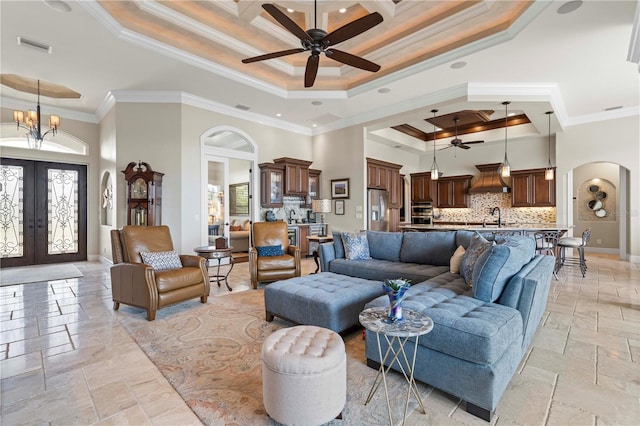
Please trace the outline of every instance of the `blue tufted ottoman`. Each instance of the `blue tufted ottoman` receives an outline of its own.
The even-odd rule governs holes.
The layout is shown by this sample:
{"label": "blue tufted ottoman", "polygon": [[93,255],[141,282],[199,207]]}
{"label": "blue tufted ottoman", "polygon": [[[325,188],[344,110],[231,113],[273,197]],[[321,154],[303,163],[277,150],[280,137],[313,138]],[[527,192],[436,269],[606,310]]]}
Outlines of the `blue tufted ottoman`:
{"label": "blue tufted ottoman", "polygon": [[339,333],[349,328],[360,324],[358,318],[366,303],[383,294],[382,282],[362,279],[328,272],[321,273],[279,281],[266,286],[264,291],[266,320],[270,322],[276,316],[304,325],[313,325],[329,329]]}

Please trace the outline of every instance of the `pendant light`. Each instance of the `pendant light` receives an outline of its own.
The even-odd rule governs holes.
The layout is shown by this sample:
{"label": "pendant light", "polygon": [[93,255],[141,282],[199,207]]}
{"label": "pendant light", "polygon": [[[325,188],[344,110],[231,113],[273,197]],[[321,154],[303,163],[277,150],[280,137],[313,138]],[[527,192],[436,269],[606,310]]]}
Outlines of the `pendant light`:
{"label": "pendant light", "polygon": [[[436,161],[436,132],[435,119],[433,125],[434,128],[433,133],[433,162],[431,168],[431,180],[438,180],[439,176],[439,172],[438,167]],[[437,109],[430,110],[433,113],[434,120],[435,118],[438,111]]]}
{"label": "pendant light", "polygon": [[511,103],[508,101],[506,101],[501,104],[505,106],[505,152],[504,159],[501,165],[501,177],[510,177],[510,166],[507,155],[507,140],[508,118],[508,105]]}
{"label": "pendant light", "polygon": [[554,171],[551,162],[550,158],[551,144],[550,122],[551,118],[551,114],[553,114],[553,111],[547,111],[546,113],[548,116],[548,164],[546,169],[545,170],[545,180],[554,180]]}

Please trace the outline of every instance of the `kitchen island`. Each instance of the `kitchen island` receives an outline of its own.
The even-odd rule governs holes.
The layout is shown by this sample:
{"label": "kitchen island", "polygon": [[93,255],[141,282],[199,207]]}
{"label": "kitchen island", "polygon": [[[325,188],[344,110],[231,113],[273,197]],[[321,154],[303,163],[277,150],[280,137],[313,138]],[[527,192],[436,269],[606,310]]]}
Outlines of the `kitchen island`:
{"label": "kitchen island", "polygon": [[477,231],[481,233],[486,233],[498,235],[525,235],[532,234],[539,231],[558,231],[560,236],[564,234],[570,227],[570,226],[553,223],[507,223],[500,226],[494,223],[484,225],[480,224],[461,224],[435,224],[431,225],[411,224],[401,225],[399,229],[403,232],[413,232],[417,231],[421,232],[438,231],[465,230]]}

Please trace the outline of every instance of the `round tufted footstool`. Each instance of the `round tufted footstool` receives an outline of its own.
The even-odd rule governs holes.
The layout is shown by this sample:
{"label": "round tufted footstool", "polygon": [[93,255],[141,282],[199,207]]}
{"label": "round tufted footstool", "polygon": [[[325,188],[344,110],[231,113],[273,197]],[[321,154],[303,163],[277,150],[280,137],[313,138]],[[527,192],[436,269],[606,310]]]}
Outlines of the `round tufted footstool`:
{"label": "round tufted footstool", "polygon": [[341,337],[331,330],[314,326],[297,326],[279,330],[267,337],[262,348],[263,401],[266,411],[274,420],[287,425],[293,424],[316,425],[325,423],[339,416],[346,402],[346,356],[344,344]]}

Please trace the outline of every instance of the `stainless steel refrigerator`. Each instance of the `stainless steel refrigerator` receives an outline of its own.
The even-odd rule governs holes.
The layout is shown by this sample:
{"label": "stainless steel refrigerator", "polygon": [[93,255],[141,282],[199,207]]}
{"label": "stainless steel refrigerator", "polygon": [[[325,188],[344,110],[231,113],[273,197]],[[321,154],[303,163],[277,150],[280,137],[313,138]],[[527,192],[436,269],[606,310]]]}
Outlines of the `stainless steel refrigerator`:
{"label": "stainless steel refrigerator", "polygon": [[387,190],[382,190],[368,189],[367,230],[385,231],[389,231],[389,217],[388,204],[389,194]]}

